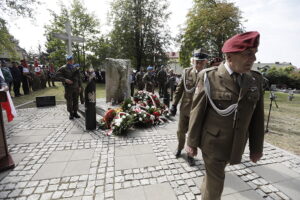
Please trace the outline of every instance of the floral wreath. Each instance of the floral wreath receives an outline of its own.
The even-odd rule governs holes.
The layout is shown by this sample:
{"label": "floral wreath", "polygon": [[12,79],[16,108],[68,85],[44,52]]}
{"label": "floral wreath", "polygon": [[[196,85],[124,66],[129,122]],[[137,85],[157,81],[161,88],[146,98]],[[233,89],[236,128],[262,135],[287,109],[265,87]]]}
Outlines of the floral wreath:
{"label": "floral wreath", "polygon": [[138,127],[142,127],[161,124],[166,122],[168,117],[170,116],[168,107],[164,104],[160,102],[159,98],[154,94],[150,92],[144,91],[138,91],[132,99],[125,99],[120,108],[114,109],[109,109],[100,121],[99,128],[104,129],[110,129],[106,133],[107,136],[112,134],[117,135],[121,135],[126,134],[128,129],[133,126]]}

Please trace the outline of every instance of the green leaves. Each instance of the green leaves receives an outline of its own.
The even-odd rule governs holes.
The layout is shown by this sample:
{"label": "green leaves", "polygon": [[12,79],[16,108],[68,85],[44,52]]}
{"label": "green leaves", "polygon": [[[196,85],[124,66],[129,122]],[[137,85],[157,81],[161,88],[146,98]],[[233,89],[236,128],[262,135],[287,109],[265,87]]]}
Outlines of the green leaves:
{"label": "green leaves", "polygon": [[111,17],[110,21],[113,27],[113,29],[110,35],[112,44],[116,47],[116,54],[117,58],[131,59],[133,67],[138,69],[142,66],[153,65],[158,65],[165,64],[167,60],[165,53],[166,49],[170,42],[170,37],[166,21],[170,15],[167,11],[168,5],[166,0],[114,0],[111,7]]}
{"label": "green leaves", "polygon": [[186,67],[190,67],[190,59],[193,50],[199,48],[203,48],[209,50],[212,56],[222,57],[221,49],[225,41],[232,36],[242,31],[243,29],[241,21],[242,19],[241,14],[238,8],[232,3],[227,3],[227,1],[215,0],[194,0],[194,4],[187,16],[186,26],[179,37],[179,39],[182,43],[180,50],[180,62],[182,66]]}
{"label": "green leaves", "polygon": [[275,84],[279,86],[280,87],[284,86],[284,85],[289,88],[293,88],[299,89],[300,87],[300,72],[294,66],[278,67],[274,67],[274,66],[270,68],[265,72],[266,76],[266,77],[269,81],[270,85]]}
{"label": "green leaves", "polygon": [[[53,18],[51,25],[45,26],[46,30],[45,34],[47,38],[46,46],[50,61],[56,66],[62,66],[65,62],[66,48],[66,44],[62,41],[53,37],[51,33],[61,33],[65,32],[65,22],[70,21],[72,29],[72,36],[78,36],[84,38],[86,42],[82,43],[73,43],[73,48],[72,50],[75,57],[75,62],[80,64],[81,66],[85,67],[89,64],[96,64],[97,62],[93,61],[93,63],[87,63],[96,59],[92,56],[87,56],[86,57],[86,52],[91,50],[90,48],[96,43],[98,39],[97,35],[100,33],[99,28],[99,22],[95,15],[88,13],[87,9],[82,5],[81,1],[77,0],[73,0],[70,8],[68,8],[62,4],[60,14],[50,11]],[[90,59],[86,60],[87,57]]]}

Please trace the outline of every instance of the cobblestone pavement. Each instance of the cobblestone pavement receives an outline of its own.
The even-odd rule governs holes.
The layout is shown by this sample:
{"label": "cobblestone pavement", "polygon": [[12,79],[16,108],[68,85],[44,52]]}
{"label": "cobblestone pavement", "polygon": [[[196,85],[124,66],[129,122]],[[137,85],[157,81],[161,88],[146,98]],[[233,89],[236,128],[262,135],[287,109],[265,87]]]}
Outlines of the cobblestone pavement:
{"label": "cobblestone pavement", "polygon": [[[17,166],[12,170],[0,173],[0,199],[29,200],[63,199],[78,200],[103,199],[130,200],[166,200],[173,199],[184,200],[201,199],[199,187],[205,173],[202,158],[197,156],[196,167],[188,167],[185,153],[177,160],[173,154],[176,148],[176,140],[177,119],[163,125],[146,129],[139,129],[131,130],[126,137],[105,136],[101,131],[84,132],[84,122],[82,118],[70,121],[64,105],[59,105],[51,108],[33,108],[18,110],[18,117],[11,123],[5,124],[10,152]],[[230,200],[289,199],[299,199],[300,193],[300,158],[285,151],[266,143],[264,147],[264,158],[256,164],[250,162],[248,152],[244,153],[242,164],[227,167],[225,186],[222,199]]]}

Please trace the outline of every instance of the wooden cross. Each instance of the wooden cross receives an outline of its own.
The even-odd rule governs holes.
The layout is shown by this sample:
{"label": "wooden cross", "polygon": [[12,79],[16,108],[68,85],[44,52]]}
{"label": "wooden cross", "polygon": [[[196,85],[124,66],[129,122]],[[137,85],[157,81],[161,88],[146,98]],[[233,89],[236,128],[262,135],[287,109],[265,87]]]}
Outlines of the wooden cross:
{"label": "wooden cross", "polygon": [[71,26],[69,21],[68,21],[65,23],[66,33],[53,33],[52,35],[57,38],[63,40],[67,42],[67,52],[68,56],[72,55],[72,42],[74,42],[81,43],[85,41],[84,38],[83,38],[76,36],[72,36],[71,33]]}

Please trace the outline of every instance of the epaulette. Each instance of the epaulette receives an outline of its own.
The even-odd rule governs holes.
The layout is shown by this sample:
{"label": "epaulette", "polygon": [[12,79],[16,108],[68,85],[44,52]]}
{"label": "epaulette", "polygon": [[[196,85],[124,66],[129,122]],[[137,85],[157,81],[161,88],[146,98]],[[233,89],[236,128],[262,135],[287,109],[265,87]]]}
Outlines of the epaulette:
{"label": "epaulette", "polygon": [[215,66],[211,67],[203,69],[204,70],[208,71],[217,70],[218,68],[218,66]]}
{"label": "epaulette", "polygon": [[262,73],[256,70],[250,70],[250,71],[260,75],[262,75]]}
{"label": "epaulette", "polygon": [[207,72],[214,71],[212,70],[217,70],[218,68],[218,66],[214,66],[212,67],[206,68],[200,71],[202,72],[199,73],[203,74]]}
{"label": "epaulette", "polygon": [[263,76],[261,72],[254,70],[250,70],[251,74],[257,78],[263,78]]}

